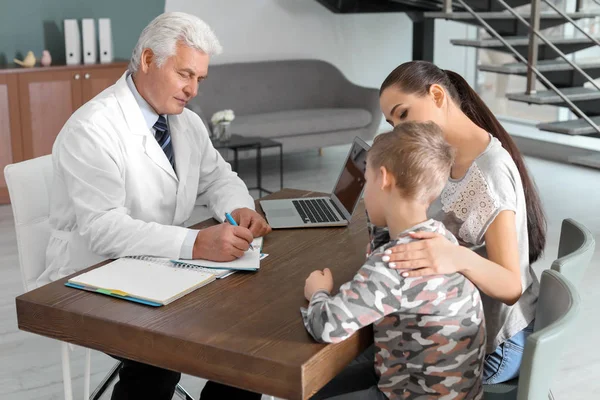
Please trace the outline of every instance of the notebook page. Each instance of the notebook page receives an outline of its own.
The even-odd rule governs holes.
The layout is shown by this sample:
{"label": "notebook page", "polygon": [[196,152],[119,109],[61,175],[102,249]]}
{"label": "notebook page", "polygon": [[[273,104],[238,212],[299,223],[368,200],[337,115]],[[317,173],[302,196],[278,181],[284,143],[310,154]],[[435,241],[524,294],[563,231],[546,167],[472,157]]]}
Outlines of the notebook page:
{"label": "notebook page", "polygon": [[121,291],[126,293],[130,296],[159,303],[166,304],[178,298],[215,279],[213,274],[192,269],[186,269],[154,263],[144,260],[122,258],[108,264],[70,279],[69,282],[87,287]]}
{"label": "notebook page", "polygon": [[206,260],[172,260],[173,262],[209,268],[226,269],[241,270],[254,271],[260,268],[261,247],[263,242],[263,237],[257,238],[252,242],[252,247],[244,253],[244,255],[238,259],[228,262],[218,262]]}
{"label": "notebook page", "polygon": [[148,261],[153,263],[157,263],[177,268],[192,268],[197,271],[201,271],[206,273],[215,275],[216,278],[219,279],[227,275],[231,274],[231,270],[227,269],[205,268],[200,266],[188,264],[186,260],[172,260],[168,258],[155,257],[149,256],[129,256],[126,258],[131,258],[135,259]]}

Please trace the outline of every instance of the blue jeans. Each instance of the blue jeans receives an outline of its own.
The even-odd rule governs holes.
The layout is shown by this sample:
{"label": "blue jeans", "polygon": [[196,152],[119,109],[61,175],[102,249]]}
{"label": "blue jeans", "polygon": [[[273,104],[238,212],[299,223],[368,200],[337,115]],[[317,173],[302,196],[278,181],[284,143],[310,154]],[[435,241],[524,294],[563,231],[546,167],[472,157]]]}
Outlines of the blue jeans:
{"label": "blue jeans", "polygon": [[497,347],[494,352],[486,356],[484,365],[483,384],[497,384],[511,380],[519,376],[519,373],[525,344],[527,337],[533,332],[534,320],[527,327]]}

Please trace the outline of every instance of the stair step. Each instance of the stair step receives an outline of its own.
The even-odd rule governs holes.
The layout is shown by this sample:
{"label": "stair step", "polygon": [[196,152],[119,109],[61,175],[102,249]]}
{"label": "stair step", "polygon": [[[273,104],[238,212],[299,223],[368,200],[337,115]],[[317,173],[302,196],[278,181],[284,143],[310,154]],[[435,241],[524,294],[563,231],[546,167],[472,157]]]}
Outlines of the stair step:
{"label": "stair step", "polygon": [[[531,94],[517,93],[507,94],[507,98],[511,100],[542,105],[555,105],[565,103],[552,89],[547,91],[540,91]],[[560,90],[570,101],[575,102],[598,100],[600,100],[600,92],[599,90],[582,87],[576,87],[572,88],[565,88]]]}
{"label": "stair step", "polygon": [[569,162],[575,164],[593,168],[600,169],[600,156],[596,153],[584,156],[578,156],[569,158]]}
{"label": "stair step", "polygon": [[[572,135],[586,135],[595,134],[598,132],[588,124],[585,120],[581,119],[565,121],[559,121],[547,123],[541,123],[536,126],[541,130]],[[600,117],[592,117],[590,118],[596,125],[600,126]]]}
{"label": "stair step", "polygon": [[[516,63],[509,63],[501,65],[481,65],[478,67],[480,71],[507,74],[527,74],[527,65],[523,63],[518,62]],[[562,60],[539,60],[536,68],[541,72],[551,72],[572,71],[574,67]],[[582,70],[600,68],[600,61],[589,61],[587,62],[575,62]]]}
{"label": "stair step", "polygon": [[[429,12],[433,11],[438,10],[442,7],[441,1],[435,0],[390,0],[385,4],[391,9],[388,11],[398,11],[403,8],[406,11],[415,10],[419,10]],[[362,3],[371,3],[371,0],[362,0]],[[461,5],[457,4],[455,5],[457,8],[464,9]],[[340,0],[327,0],[331,2]],[[317,0],[322,1],[324,0]]]}
{"label": "stair step", "polygon": [[[505,11],[487,11],[478,13],[479,16],[484,19],[489,26],[503,37],[529,36],[529,28],[512,14]],[[428,18],[449,20],[461,23],[478,26],[485,26],[469,12],[458,12],[446,13],[438,11],[436,12],[430,12],[423,14]],[[569,23],[561,15],[554,12],[543,12],[541,14],[539,30],[544,30]],[[598,12],[594,13],[590,12],[578,12],[568,14],[574,20],[580,20],[584,18],[594,18],[600,15]],[[530,20],[530,12],[517,12],[525,20]]]}
{"label": "stair step", "polygon": [[[471,13],[467,12],[454,12],[450,13],[440,12],[427,12],[423,14],[427,18],[437,18],[458,21],[471,21],[475,19]],[[478,12],[477,14],[486,21],[493,20],[516,20],[515,16],[508,12]],[[600,16],[600,13],[584,12],[567,13],[570,18],[575,19],[594,18]],[[565,24],[567,22],[562,16],[554,12],[542,12],[539,17],[543,20],[564,20]],[[529,19],[530,13],[519,12],[518,14],[525,19]]]}
{"label": "stair step", "polygon": [[[450,42],[455,45],[482,48],[487,48],[491,49],[498,48],[503,48],[504,46],[500,40],[493,38],[488,39],[454,39]],[[545,37],[555,45],[564,44],[587,44],[592,42],[586,37]],[[514,37],[503,37],[508,44],[515,46],[528,46],[529,42],[529,37],[525,36],[518,36]],[[544,43],[539,40],[540,46],[544,46]],[[596,39],[600,40],[600,38]]]}
{"label": "stair step", "polygon": [[[564,54],[570,54],[595,46],[595,43],[587,37],[575,37],[551,36],[546,38],[559,50]],[[455,45],[493,50],[503,52],[512,55],[512,51],[503,44],[499,39],[492,38],[486,39],[455,39],[450,42]],[[503,39],[510,45],[523,57],[528,58],[529,37],[526,34],[521,36],[503,36]],[[561,55],[545,43],[540,41],[538,48],[538,60],[556,59]]]}

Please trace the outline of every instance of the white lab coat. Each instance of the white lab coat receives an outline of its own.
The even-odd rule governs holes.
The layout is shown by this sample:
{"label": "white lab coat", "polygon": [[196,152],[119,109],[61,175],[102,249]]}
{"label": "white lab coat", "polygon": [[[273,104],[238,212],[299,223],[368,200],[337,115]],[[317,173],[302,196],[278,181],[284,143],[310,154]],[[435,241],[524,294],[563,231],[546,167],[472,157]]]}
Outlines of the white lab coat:
{"label": "white lab coat", "polygon": [[134,255],[148,255],[173,258],[178,258],[189,229],[180,226],[190,217],[198,197],[199,204],[206,204],[214,217],[222,222],[225,213],[241,207],[254,208],[254,202],[243,182],[212,146],[205,127],[198,115],[187,109],[180,115],[172,115],[168,117],[175,159],[177,175],[145,122],[141,110],[127,84],[125,74],[114,84],[75,112],[60,132],[54,144],[52,153],[54,172],[53,186],[51,190],[50,217],[51,234],[46,255],[46,269],[37,283],[41,285],[78,271],[105,259]]}

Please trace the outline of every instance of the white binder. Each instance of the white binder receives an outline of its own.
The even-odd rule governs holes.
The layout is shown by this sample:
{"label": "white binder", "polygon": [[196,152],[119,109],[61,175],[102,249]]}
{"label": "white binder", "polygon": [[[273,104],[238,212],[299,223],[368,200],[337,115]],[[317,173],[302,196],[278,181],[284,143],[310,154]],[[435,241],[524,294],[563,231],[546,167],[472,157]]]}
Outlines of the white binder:
{"label": "white binder", "polygon": [[98,20],[99,32],[99,45],[100,63],[109,63],[113,61],[113,45],[112,41],[111,20],[108,18],[101,18]]}
{"label": "white binder", "polygon": [[96,36],[95,23],[94,19],[89,19],[85,18],[87,19],[82,19],[82,27],[83,49],[83,60],[84,64],[95,64],[97,60],[97,45]]}
{"label": "white binder", "polygon": [[81,64],[81,39],[78,22],[76,19],[65,19],[64,22],[65,47],[66,59],[66,65],[76,65]]}

